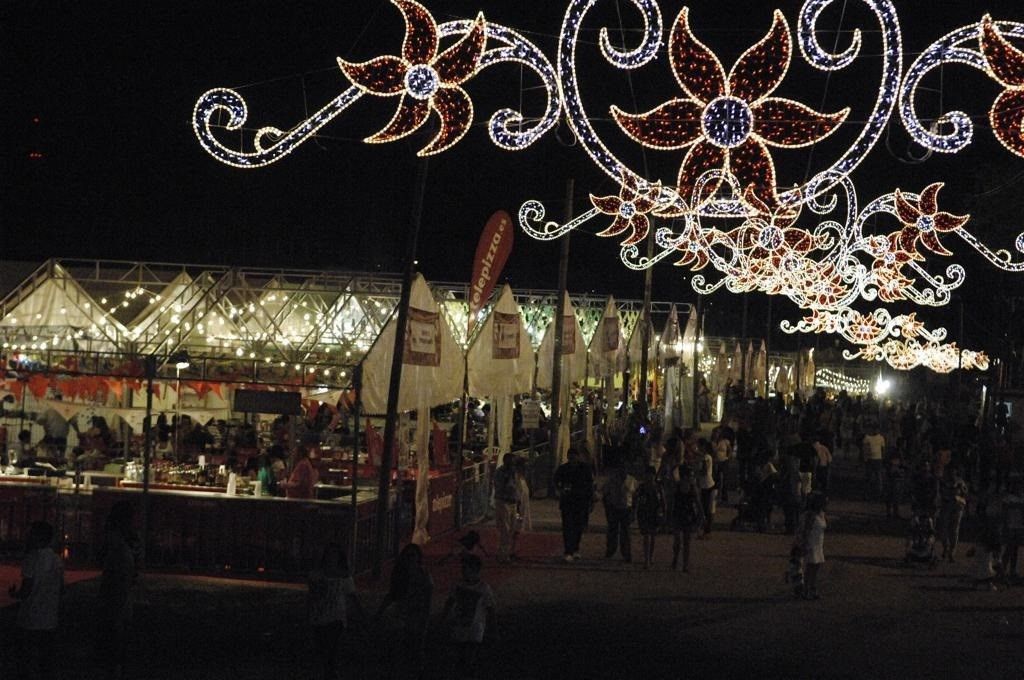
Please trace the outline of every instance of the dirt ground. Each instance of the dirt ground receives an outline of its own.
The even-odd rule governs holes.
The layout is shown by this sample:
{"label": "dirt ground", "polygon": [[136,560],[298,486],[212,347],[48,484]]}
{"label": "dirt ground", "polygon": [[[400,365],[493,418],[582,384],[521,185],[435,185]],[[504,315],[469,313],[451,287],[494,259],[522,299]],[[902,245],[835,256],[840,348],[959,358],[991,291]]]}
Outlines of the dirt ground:
{"label": "dirt ground", "polygon": [[[513,680],[531,678],[922,678],[939,677],[1024,678],[1024,586],[978,591],[966,577],[972,569],[969,540],[960,546],[958,563],[911,569],[902,564],[904,523],[885,519],[881,504],[859,501],[859,487],[853,479],[830,505],[825,547],[827,562],[820,579],[818,601],[795,600],[783,579],[791,539],[777,532],[762,534],[727,530],[734,509],[721,508],[711,540],[695,542],[690,574],[669,570],[671,538],[660,535],[652,571],[604,557],[603,519],[598,508],[584,540],[582,561],[564,565],[554,503],[534,501],[536,532],[525,538],[518,562],[505,568],[486,557],[484,578],[493,585],[498,603],[496,639],[485,645],[473,677]],[[141,578],[128,678],[318,678],[304,621],[304,590],[301,585],[147,574]],[[100,677],[94,669],[94,601],[97,582],[93,579],[72,584],[55,654],[64,678]],[[371,623],[356,625],[345,645],[346,677],[389,677],[381,664],[383,631]],[[426,553],[436,585],[434,606],[437,612],[458,572],[457,560],[442,561],[451,546],[451,537],[434,542]],[[17,649],[11,625],[13,609],[0,610],[0,678],[14,678]],[[428,640],[427,678],[451,678],[448,648],[437,625]],[[386,586],[385,580],[360,583],[363,604],[373,612]],[[480,529],[490,553],[494,553],[495,531],[489,527]],[[639,554],[639,536],[633,536],[634,553]]]}

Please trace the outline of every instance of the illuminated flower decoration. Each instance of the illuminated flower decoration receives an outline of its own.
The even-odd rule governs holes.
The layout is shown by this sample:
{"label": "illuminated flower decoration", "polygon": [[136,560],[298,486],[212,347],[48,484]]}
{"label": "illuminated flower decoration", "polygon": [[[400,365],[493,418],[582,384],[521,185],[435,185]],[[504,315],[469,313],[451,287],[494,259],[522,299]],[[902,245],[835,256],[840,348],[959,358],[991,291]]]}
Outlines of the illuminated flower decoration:
{"label": "illuminated flower decoration", "polygon": [[[690,224],[676,248],[683,252],[683,256],[673,264],[682,267],[687,266],[692,271],[698,271],[704,268],[709,262],[709,257],[706,247],[702,241],[699,228],[694,224]],[[712,231],[712,241],[717,240],[718,232]]]}
{"label": "illuminated flower decoration", "polygon": [[890,235],[890,240],[896,248],[906,254],[916,254],[916,244],[919,242],[934,253],[947,256],[953,254],[939,242],[938,234],[952,232],[965,225],[971,216],[958,216],[938,211],[937,196],[944,183],[934,183],[923,189],[917,206],[907,200],[897,188],[895,195],[895,205],[898,218],[904,225],[903,229]]}
{"label": "illuminated flower decoration", "polygon": [[771,207],[777,204],[775,167],[767,146],[794,148],[814,144],[832,133],[847,116],[849,108],[834,114],[823,114],[795,101],[769,96],[781,83],[790,65],[792,46],[788,23],[780,11],[775,10],[773,26],[766,36],[740,56],[728,76],[715,54],[695,37],[689,27],[688,8],[683,7],[670,34],[669,55],[671,68],[686,97],[674,98],[646,113],[629,115],[613,105],[611,114],[625,134],[646,147],[670,150],[689,148],[680,168],[677,181],[679,194],[700,204],[716,191],[721,182],[708,183],[698,196],[693,196],[694,187],[700,177],[711,170],[725,170],[732,174],[743,189],[751,185],[760,200]]}
{"label": "illuminated flower decoration", "polygon": [[590,199],[594,206],[602,213],[615,216],[611,226],[596,235],[606,237],[616,236],[629,230],[630,234],[621,244],[625,246],[636,244],[646,238],[650,228],[650,222],[647,214],[654,210],[661,190],[661,182],[641,187],[637,178],[630,173],[623,171],[619,196],[598,197],[591,194]]}
{"label": "illuminated flower decoration", "polygon": [[853,341],[857,344],[874,344],[885,334],[886,328],[882,326],[872,313],[865,315],[858,312],[853,312],[849,329]]}
{"label": "illuminated flower decoration", "polygon": [[1017,155],[1024,156],[1024,52],[1016,48],[1002,35],[990,16],[986,14],[982,20],[982,28],[980,38],[980,50],[985,59],[989,73],[999,84],[1006,88],[995,101],[989,113],[989,117],[992,129],[997,138],[1008,150]]}
{"label": "illuminated flower decoration", "polygon": [[401,96],[397,111],[385,128],[363,140],[369,143],[382,143],[398,140],[418,130],[427,120],[431,111],[436,111],[440,118],[441,130],[417,155],[425,156],[442,152],[458,142],[467,132],[472,122],[473,106],[468,94],[460,86],[471,78],[477,71],[486,41],[484,16],[479,13],[467,33],[456,43],[439,54],[438,25],[426,8],[413,0],[392,0],[404,16],[406,27],[401,56],[385,55],[357,65],[338,58],[339,67],[355,86],[368,93],[380,96]]}

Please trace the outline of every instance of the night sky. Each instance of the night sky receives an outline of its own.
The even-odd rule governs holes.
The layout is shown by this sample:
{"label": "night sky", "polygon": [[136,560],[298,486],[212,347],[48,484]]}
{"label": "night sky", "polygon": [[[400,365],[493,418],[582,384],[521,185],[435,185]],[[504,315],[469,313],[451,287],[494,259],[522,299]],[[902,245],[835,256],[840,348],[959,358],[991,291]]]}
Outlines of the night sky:
{"label": "night sky", "polygon": [[[368,146],[359,140],[385,126],[396,100],[363,98],[295,153],[267,169],[240,170],[223,165],[202,151],[190,127],[195,100],[210,87],[234,86],[249,102],[249,126],[290,127],[347,87],[334,57],[358,61],[399,51],[403,28],[399,11],[385,0],[222,2],[3,3],[0,7],[0,115],[5,131],[0,147],[0,260],[42,260],[51,256],[284,267],[397,271],[401,264],[421,138]],[[536,77],[510,64],[486,70],[466,86],[476,109],[473,129],[455,148],[429,161],[419,261],[428,280],[468,281],[479,230],[495,209],[515,212],[526,199],[541,199],[552,217],[561,217],[567,177],[576,178],[576,212],[588,209],[587,193],[608,194],[616,191],[562,126],[525,152],[507,153],[491,145],[483,125],[495,110],[509,106],[537,116],[544,105]],[[977,142],[962,154],[914,162],[919,155],[897,120],[854,176],[862,204],[897,186],[916,192],[932,181],[946,180],[941,209],[975,214],[974,231],[993,246],[1008,247],[1022,228],[1019,205],[1024,163],[995,144],[985,117],[999,86],[971,68],[945,67],[939,91],[919,96],[922,111],[963,109],[975,117]],[[828,166],[856,136],[878,90],[880,43],[875,19],[863,3],[850,0],[826,11],[822,26],[865,27],[864,57],[853,68],[827,76],[807,66],[798,55],[778,93],[823,111],[854,108],[845,127],[813,150],[776,151],[780,184],[790,185]],[[602,1],[577,52],[585,96],[599,132],[636,169],[646,162],[653,176],[674,179],[683,152],[649,151],[645,157],[605,119],[609,104],[643,112],[679,93],[663,56],[628,76],[605,63],[593,41],[603,25],[637,27],[638,17],[628,2]],[[769,29],[773,6],[782,8],[794,29],[799,2],[691,1],[693,31],[729,66]],[[532,0],[426,1],[438,21],[471,17],[482,8],[488,20],[521,30],[553,60],[565,2]],[[616,240],[593,237],[603,225],[596,220],[573,238],[570,288],[637,298],[642,292],[642,276],[620,265]],[[962,2],[899,2],[908,64],[915,53],[954,28],[978,20],[986,8],[1000,19],[1024,20],[1018,1],[981,4]],[[1002,275],[975,257],[963,256],[969,281],[962,289],[967,339],[989,349],[1005,329],[995,329],[1002,290],[1024,295],[1024,275]],[[554,288],[559,245],[534,242],[519,231],[505,277],[517,288]],[[689,301],[695,297],[683,271],[665,263],[655,271],[654,299]],[[738,298],[720,292],[711,299],[710,332],[734,334]],[[930,325],[947,324],[955,338],[956,304],[921,314]],[[750,295],[751,325],[764,324],[765,296]],[[774,319],[798,317],[795,306],[779,299]],[[683,4],[662,2],[667,27]],[[959,257],[967,245],[951,244]]]}

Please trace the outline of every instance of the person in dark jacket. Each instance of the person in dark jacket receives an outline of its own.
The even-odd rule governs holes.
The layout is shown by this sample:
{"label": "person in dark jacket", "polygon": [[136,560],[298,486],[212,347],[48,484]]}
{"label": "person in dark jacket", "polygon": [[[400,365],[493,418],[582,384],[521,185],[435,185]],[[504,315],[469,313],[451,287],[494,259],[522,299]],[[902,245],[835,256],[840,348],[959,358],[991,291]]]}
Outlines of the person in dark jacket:
{"label": "person in dark jacket", "polygon": [[568,460],[556,470],[554,484],[559,500],[559,506],[561,514],[564,545],[564,561],[569,562],[580,559],[579,547],[581,538],[588,521],[594,494],[594,480],[590,466],[582,461],[577,450],[571,447],[567,454]]}

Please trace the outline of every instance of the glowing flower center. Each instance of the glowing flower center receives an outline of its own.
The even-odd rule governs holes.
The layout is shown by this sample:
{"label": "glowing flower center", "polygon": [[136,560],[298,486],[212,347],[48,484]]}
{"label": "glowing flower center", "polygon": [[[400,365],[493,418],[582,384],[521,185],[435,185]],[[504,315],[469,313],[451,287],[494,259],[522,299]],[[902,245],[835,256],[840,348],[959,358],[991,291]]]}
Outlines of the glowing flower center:
{"label": "glowing flower center", "polygon": [[707,139],[717,146],[725,148],[734,148],[745,142],[750,135],[753,127],[753,115],[747,103],[740,99],[732,97],[721,97],[708,104],[702,115],[701,123],[703,132]]}
{"label": "glowing flower center", "polygon": [[920,231],[925,233],[933,231],[935,226],[935,220],[933,216],[929,215],[923,215],[917,219],[916,226]]}
{"label": "glowing flower center", "polygon": [[630,201],[624,201],[620,206],[618,213],[621,217],[628,219],[634,216],[637,211],[634,202]]}
{"label": "glowing flower center", "polygon": [[695,253],[699,251],[700,250],[700,246],[696,241],[692,241],[688,244],[688,248],[690,252]]}
{"label": "glowing flower center", "polygon": [[774,226],[768,226],[762,230],[758,238],[759,245],[768,250],[774,250],[780,247],[784,241],[782,230]]}
{"label": "glowing flower center", "polygon": [[413,98],[420,99],[426,99],[434,95],[440,86],[440,80],[436,71],[430,65],[424,64],[419,64],[411,67],[406,73],[404,83],[406,89]]}
{"label": "glowing flower center", "polygon": [[892,264],[897,260],[894,254],[890,252],[884,255],[884,262],[887,264]]}

